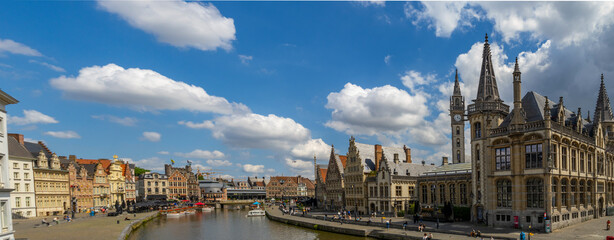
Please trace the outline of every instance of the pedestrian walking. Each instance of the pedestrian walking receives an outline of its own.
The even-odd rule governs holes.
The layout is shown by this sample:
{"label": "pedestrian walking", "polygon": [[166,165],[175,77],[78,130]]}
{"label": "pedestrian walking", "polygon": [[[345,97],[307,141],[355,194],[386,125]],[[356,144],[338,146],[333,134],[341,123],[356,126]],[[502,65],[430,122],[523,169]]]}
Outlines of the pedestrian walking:
{"label": "pedestrian walking", "polygon": [[428,233],[424,233],[423,240],[427,240],[428,239],[427,234]]}
{"label": "pedestrian walking", "polygon": [[436,228],[439,229],[439,218],[437,218],[437,223]]}
{"label": "pedestrian walking", "polygon": [[609,231],[610,230],[611,222],[609,219],[607,222],[607,230]]}
{"label": "pedestrian walking", "polygon": [[390,220],[386,221],[386,228],[389,229],[390,227]]}
{"label": "pedestrian walking", "polygon": [[408,223],[406,220],[403,224],[403,231],[406,231],[406,226],[407,228]]}
{"label": "pedestrian walking", "polygon": [[433,237],[432,233],[429,233],[427,238],[428,240],[432,240],[433,238]]}

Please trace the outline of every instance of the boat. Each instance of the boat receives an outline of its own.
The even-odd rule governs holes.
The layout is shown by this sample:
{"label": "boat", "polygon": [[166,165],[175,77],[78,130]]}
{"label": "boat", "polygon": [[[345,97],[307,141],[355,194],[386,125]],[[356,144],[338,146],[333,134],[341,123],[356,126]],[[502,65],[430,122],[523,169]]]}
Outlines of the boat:
{"label": "boat", "polygon": [[170,212],[172,213],[168,213],[166,214],[167,218],[178,218],[185,215],[185,213],[183,212]]}
{"label": "boat", "polygon": [[266,215],[264,210],[258,209],[253,210],[249,211],[247,217],[253,217],[264,216]]}
{"label": "boat", "polygon": [[196,211],[192,210],[187,210],[189,211],[185,211],[186,216],[187,215],[196,214]]}
{"label": "boat", "polygon": [[212,207],[203,207],[202,210],[204,212],[212,212],[214,208]]}

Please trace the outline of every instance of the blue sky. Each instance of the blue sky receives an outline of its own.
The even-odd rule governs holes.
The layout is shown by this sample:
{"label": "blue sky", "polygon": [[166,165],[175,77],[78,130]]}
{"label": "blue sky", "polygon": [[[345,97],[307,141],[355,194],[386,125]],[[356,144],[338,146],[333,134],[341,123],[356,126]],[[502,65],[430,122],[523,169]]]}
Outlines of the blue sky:
{"label": "blue sky", "polygon": [[523,74],[523,92],[536,91],[553,99],[565,95],[567,108],[593,112],[601,73],[605,74],[607,87],[614,72],[613,38],[614,4],[589,2],[473,2],[186,2],[175,0],[162,2],[136,1],[7,1],[0,4],[0,88],[21,101],[9,107],[9,131],[24,134],[29,140],[42,140],[58,155],[74,154],[83,158],[109,158],[115,154],[142,167],[159,171],[172,157],[181,166],[189,160],[202,169],[222,169],[226,177],[303,174],[312,177],[312,156],[316,153],[319,163],[327,163],[331,144],[342,154],[346,154],[349,136],[354,135],[359,142],[411,147],[414,159],[437,163],[450,152],[448,103],[454,69],[458,69],[467,100],[474,99],[485,33],[489,33],[500,93],[506,102],[511,103],[511,76],[514,58],[518,56]]}

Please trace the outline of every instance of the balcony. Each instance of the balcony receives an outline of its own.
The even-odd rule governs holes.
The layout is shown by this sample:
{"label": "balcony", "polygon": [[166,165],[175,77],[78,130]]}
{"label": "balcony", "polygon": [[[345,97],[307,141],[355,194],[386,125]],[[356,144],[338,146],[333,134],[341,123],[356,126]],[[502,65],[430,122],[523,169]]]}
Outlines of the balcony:
{"label": "balcony", "polygon": [[474,113],[485,111],[500,111],[504,113],[504,114],[508,114],[509,113],[509,109],[510,107],[502,102],[476,102],[473,104],[468,105],[467,109],[467,113],[470,115]]}

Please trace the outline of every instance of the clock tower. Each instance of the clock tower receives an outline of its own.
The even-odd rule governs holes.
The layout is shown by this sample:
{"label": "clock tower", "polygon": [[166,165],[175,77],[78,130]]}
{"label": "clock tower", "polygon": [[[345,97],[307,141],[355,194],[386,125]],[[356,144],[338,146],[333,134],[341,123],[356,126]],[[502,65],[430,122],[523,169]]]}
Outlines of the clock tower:
{"label": "clock tower", "polygon": [[464,131],[465,113],[465,104],[464,97],[462,96],[458,79],[458,74],[456,70],[453,95],[450,98],[450,109],[451,123],[452,155],[453,163],[464,163],[465,161]]}

